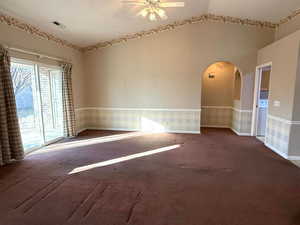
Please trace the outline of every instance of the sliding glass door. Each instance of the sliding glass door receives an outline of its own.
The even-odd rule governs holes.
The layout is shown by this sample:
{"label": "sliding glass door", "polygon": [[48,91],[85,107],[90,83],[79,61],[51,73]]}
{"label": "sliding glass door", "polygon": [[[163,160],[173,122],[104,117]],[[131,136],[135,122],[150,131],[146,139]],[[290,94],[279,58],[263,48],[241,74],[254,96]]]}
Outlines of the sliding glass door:
{"label": "sliding glass door", "polygon": [[50,143],[55,141],[63,137],[63,118],[62,95],[62,71],[57,67],[41,65],[25,61],[13,60],[11,64],[11,69],[17,106],[18,115],[22,138],[24,148],[26,152]]}
{"label": "sliding glass door", "polygon": [[39,67],[39,77],[41,101],[41,108],[43,124],[45,140],[46,144],[63,136],[63,120],[62,97],[62,79],[60,70],[55,70],[48,67]]}
{"label": "sliding glass door", "polygon": [[11,62],[11,73],[14,87],[14,91],[16,100],[19,123],[21,131],[23,145],[25,150],[39,147],[44,144],[42,129],[42,125],[40,115],[40,108],[38,98],[38,89],[36,77],[36,68],[34,64],[27,64]]}

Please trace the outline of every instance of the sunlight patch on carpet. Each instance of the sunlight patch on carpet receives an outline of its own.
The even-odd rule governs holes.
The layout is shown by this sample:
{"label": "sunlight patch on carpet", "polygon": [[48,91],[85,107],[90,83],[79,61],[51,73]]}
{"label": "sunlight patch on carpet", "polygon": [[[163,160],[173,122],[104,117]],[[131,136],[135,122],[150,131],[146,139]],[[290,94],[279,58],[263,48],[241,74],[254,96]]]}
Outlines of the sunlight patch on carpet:
{"label": "sunlight patch on carpet", "polygon": [[174,145],[160,148],[153,150],[148,151],[135,154],[117,158],[101,162],[88,165],[80,167],[78,167],[72,170],[69,174],[74,174],[82,172],[96,168],[107,166],[118,163],[130,160],[147,156],[155,154],[172,150],[179,148],[181,146],[178,144],[176,145]]}

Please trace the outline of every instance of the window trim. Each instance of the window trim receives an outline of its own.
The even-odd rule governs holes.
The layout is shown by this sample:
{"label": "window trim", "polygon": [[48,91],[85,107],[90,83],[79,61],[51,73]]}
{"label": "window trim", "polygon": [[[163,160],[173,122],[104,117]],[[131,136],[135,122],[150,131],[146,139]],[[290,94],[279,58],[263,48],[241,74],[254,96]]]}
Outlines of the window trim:
{"label": "window trim", "polygon": [[46,67],[56,70],[60,70],[58,71],[63,72],[63,68],[61,66],[48,64],[46,63],[42,63],[37,61],[31,60],[21,58],[13,57],[9,57],[11,58],[11,62],[13,63],[17,63],[21,64],[30,65],[34,66],[37,65],[40,67]]}

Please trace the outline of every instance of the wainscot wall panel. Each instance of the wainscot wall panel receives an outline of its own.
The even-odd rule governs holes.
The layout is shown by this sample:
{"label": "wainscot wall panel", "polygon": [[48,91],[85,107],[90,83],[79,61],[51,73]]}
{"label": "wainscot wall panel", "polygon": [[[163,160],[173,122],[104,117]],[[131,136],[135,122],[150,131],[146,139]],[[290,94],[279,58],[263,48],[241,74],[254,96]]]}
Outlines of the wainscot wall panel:
{"label": "wainscot wall panel", "polygon": [[200,109],[152,109],[118,108],[84,108],[76,110],[77,114],[77,122],[78,126],[77,130],[80,131],[83,129],[106,129],[113,130],[136,131],[153,131],[158,132],[162,131],[180,133],[200,133]]}
{"label": "wainscot wall panel", "polygon": [[268,114],[266,132],[265,143],[267,146],[282,156],[286,158],[288,157],[289,144],[289,140],[291,125],[288,121],[281,118],[269,115]]}
{"label": "wainscot wall panel", "polygon": [[251,110],[241,110],[233,107],[225,106],[204,106],[202,107],[201,120],[201,127],[207,127],[226,128],[230,128],[236,133],[239,135],[245,135],[250,136],[251,134],[252,112]]}
{"label": "wainscot wall panel", "polygon": [[201,120],[201,126],[204,127],[224,127],[226,128],[231,127],[232,115],[232,107],[212,106],[204,106],[202,107]]}

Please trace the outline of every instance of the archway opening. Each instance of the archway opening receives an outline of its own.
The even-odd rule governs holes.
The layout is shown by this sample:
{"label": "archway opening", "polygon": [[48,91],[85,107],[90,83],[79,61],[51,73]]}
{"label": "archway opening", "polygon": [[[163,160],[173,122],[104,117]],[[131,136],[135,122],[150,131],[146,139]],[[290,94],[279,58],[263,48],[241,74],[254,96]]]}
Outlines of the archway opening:
{"label": "archway opening", "polygon": [[240,108],[241,102],[242,79],[241,75],[241,71],[233,63],[229,62],[222,61],[211,64],[205,71],[202,76],[201,101],[201,127],[231,128],[233,127],[233,110],[236,108]]}

